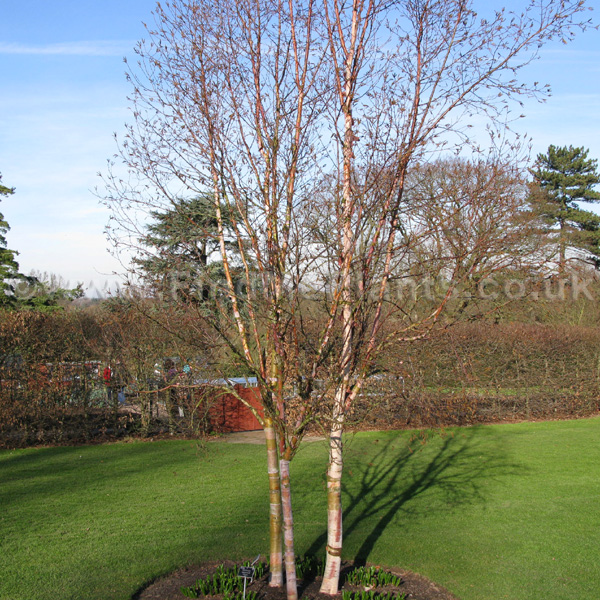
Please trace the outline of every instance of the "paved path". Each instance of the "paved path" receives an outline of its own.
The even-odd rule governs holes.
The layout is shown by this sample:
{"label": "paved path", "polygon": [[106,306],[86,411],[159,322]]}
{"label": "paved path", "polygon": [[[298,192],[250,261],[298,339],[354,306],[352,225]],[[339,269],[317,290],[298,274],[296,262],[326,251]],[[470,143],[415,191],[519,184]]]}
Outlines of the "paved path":
{"label": "paved path", "polygon": [[[241,444],[265,444],[265,436],[263,430],[252,431],[231,433],[224,434],[216,438],[214,438],[210,441],[219,442]],[[321,441],[325,441],[326,437],[314,436],[305,436],[304,441],[308,442]]]}

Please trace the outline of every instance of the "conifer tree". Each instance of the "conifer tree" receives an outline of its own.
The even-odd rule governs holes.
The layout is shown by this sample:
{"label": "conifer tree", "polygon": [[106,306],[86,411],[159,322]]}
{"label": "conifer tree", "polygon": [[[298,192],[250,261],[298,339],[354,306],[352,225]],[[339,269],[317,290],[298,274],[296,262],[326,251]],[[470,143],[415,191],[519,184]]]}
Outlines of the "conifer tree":
{"label": "conifer tree", "polygon": [[[217,284],[219,279],[223,277],[221,261],[213,255],[220,252],[218,233],[218,222],[213,198],[209,193],[188,199],[177,199],[169,209],[152,211],[150,215],[152,220],[146,227],[146,232],[141,238],[141,246],[134,261],[139,267],[140,274],[144,280],[155,292],[165,294],[176,292],[178,297],[190,300],[207,300],[211,292],[210,287]],[[229,220],[225,213],[225,226],[228,227]],[[234,244],[227,240],[225,244],[228,248]]]}
{"label": "conifer tree", "polygon": [[[1,212],[0,215],[0,307],[7,307],[11,305],[14,299],[13,292],[13,282],[22,277],[18,272],[19,266],[16,260],[17,251],[7,249],[6,233],[11,229]],[[14,194],[14,188],[10,188],[3,186],[0,182],[0,196],[8,196]]]}
{"label": "conifer tree", "polygon": [[579,207],[578,202],[600,202],[600,193],[593,188],[600,183],[597,160],[588,158],[588,150],[581,147],[561,147],[550,145],[547,152],[538,154],[534,169],[530,170],[537,188],[532,195],[532,201],[534,208],[545,221],[547,234],[558,229],[559,255],[559,272],[563,274],[566,264],[568,247],[576,248],[586,253],[586,260],[600,268],[600,215]]}
{"label": "conifer tree", "polygon": [[[58,280],[52,276],[45,274],[40,278],[32,274],[28,276],[19,272],[19,265],[16,259],[18,252],[7,248],[6,233],[11,229],[1,212],[0,214],[0,309],[35,310],[45,311],[59,309],[65,304],[83,296],[83,288],[81,283],[72,289],[66,289],[57,284]],[[9,188],[0,184],[0,197],[14,194],[14,188]]]}

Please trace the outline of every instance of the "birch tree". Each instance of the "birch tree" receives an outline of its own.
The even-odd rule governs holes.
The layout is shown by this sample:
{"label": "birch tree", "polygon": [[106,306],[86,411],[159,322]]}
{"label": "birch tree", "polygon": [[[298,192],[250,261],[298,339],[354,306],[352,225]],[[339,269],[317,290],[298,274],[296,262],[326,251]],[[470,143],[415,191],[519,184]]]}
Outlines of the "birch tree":
{"label": "birch tree", "polygon": [[[344,419],[360,391],[382,343],[381,335],[386,318],[386,291],[397,267],[397,257],[429,237],[411,226],[411,215],[403,211],[406,182],[412,165],[440,146],[471,145],[467,130],[475,115],[486,118],[493,134],[504,135],[496,127],[504,124],[512,102],[525,95],[538,95],[543,91],[518,79],[520,69],[534,58],[540,45],[556,37],[566,42],[576,29],[587,27],[581,16],[585,2],[533,0],[517,15],[502,9],[483,19],[466,0],[408,0],[390,3],[373,0],[324,0],[324,14],[339,117],[335,122],[336,141],[339,148],[339,178],[342,191],[337,212],[341,234],[339,255],[342,333],[342,344],[331,424],[328,484],[328,533],[325,574],[320,591],[334,595],[338,591],[342,541],[341,479],[342,471],[342,435]],[[471,255],[472,270],[450,269],[447,293],[422,321],[393,331],[394,337],[418,337],[438,320],[456,284],[467,282],[475,266],[483,264]],[[358,262],[362,284],[358,294],[353,293],[352,269]],[[378,202],[364,204],[370,189],[378,189]],[[485,245],[472,248],[471,254],[490,251]],[[365,224],[369,229],[366,246],[362,234]],[[446,255],[451,265],[457,265],[456,257]]]}
{"label": "birch tree", "polygon": [[[266,433],[271,513],[271,585],[282,585],[282,521],[288,598],[296,598],[295,561],[289,466],[318,402],[311,383],[324,359],[336,311],[330,315],[310,368],[314,374],[307,381],[297,369],[302,337],[298,313],[302,279],[315,258],[303,251],[308,242],[303,223],[315,184],[315,168],[323,152],[320,120],[326,106],[327,87],[322,71],[325,51],[315,34],[316,2],[170,2],[155,9],[155,27],[149,27],[149,39],[138,46],[139,62],[130,75],[133,86],[134,124],[121,144],[121,157],[129,170],[127,181],[109,175],[108,200],[114,211],[110,232],[121,244],[137,240],[144,228],[144,214],[176,205],[177,195],[209,193],[214,200],[218,240],[224,277],[215,291],[216,309],[198,315],[212,325],[235,356],[259,381],[264,414],[256,413]],[[236,248],[227,242],[232,231]],[[291,400],[286,397],[292,387],[296,392]]]}
{"label": "birch tree", "polygon": [[[329,429],[327,560],[322,592],[337,594],[342,550],[342,435],[346,418],[380,354],[391,342],[422,338],[440,318],[456,288],[472,285],[501,266],[508,251],[522,252],[522,244],[502,245],[488,212],[475,209],[481,186],[466,186],[458,203],[442,202],[439,188],[434,195],[408,194],[412,175],[434,157],[464,148],[482,151],[467,133],[476,116],[491,126],[492,149],[483,160],[493,174],[487,188],[494,189],[505,149],[516,153],[502,129],[514,101],[525,95],[543,95],[544,90],[519,81],[519,69],[535,57],[539,45],[558,36],[567,39],[585,26],[583,1],[533,0],[522,13],[494,12],[482,19],[467,0],[287,0],[174,0],[158,6],[146,40],[138,45],[139,62],[131,67],[133,122],[120,146],[119,160],[125,164],[128,177],[108,174],[106,198],[114,213],[109,232],[118,243],[133,243],[143,235],[146,214],[176,206],[177,198],[208,194],[214,199],[217,227],[214,236],[219,245],[224,275],[215,292],[214,310],[197,312],[259,383],[264,414],[257,414],[266,431],[271,509],[271,585],[282,584],[281,542],[283,538],[288,598],[296,599],[290,465],[309,423],[319,418]],[[435,260],[448,285],[427,313],[415,319],[403,297],[390,294],[392,282],[427,273]],[[474,222],[469,244],[455,245],[443,211],[460,223]],[[476,227],[484,214],[488,225]]]}

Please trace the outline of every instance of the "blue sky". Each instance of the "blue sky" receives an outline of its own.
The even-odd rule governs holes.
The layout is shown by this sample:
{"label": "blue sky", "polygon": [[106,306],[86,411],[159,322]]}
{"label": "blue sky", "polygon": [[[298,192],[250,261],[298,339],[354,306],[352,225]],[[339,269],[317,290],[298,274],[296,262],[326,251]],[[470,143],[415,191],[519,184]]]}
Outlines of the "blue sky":
{"label": "blue sky", "polygon": [[100,289],[115,279],[112,273],[120,270],[119,264],[109,255],[103,231],[109,215],[92,192],[100,182],[97,172],[105,170],[106,161],[117,149],[111,134],[122,131],[128,116],[124,56],[131,56],[134,43],[145,34],[142,21],[149,21],[155,0],[51,0],[1,0],[0,5],[0,70],[2,85],[0,97],[0,169],[4,184],[16,188],[16,193],[2,202],[0,209],[12,228],[7,237],[9,247],[18,251],[21,270],[27,273],[32,269],[60,274],[74,285],[78,280]]}
{"label": "blue sky", "polygon": [[[33,269],[59,274],[73,285],[79,280],[90,288],[90,296],[115,280],[113,273],[122,269],[109,254],[103,232],[109,216],[92,190],[102,183],[96,173],[105,170],[106,161],[116,150],[113,133],[120,134],[129,118],[127,95],[130,89],[125,79],[123,57],[132,57],[134,43],[145,34],[142,21],[150,22],[155,0],[0,0],[0,78],[2,89],[0,96],[0,169],[3,184],[16,188],[16,194],[2,201],[0,209],[12,228],[7,237],[9,247],[18,251],[21,270],[27,273]],[[549,144],[589,147],[591,157],[600,158],[600,32],[590,31],[568,46],[558,43],[543,48],[540,60],[527,69],[528,78],[552,85],[553,95],[544,105],[528,101],[524,110],[526,117],[519,122],[516,129],[533,137],[533,155],[546,150]],[[594,20],[600,23],[600,0],[591,0]]]}

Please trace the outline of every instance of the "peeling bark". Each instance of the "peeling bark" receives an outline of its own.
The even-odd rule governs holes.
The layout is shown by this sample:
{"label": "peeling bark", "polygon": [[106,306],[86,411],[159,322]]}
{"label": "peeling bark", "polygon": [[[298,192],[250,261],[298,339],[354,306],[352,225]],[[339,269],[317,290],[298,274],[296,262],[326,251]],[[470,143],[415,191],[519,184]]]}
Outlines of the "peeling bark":
{"label": "peeling bark", "polygon": [[279,587],[283,585],[282,557],[282,503],[281,488],[278,464],[278,459],[276,437],[271,418],[265,418],[264,425],[264,429],[266,438],[270,501],[270,571],[271,575],[269,583],[270,587]]}
{"label": "peeling bark", "polygon": [[343,399],[342,390],[339,390],[336,399],[334,411],[334,420],[330,434],[329,465],[327,475],[327,491],[328,513],[326,557],[326,564],[322,584],[320,589],[321,593],[333,595],[338,594],[341,560],[343,527],[342,522],[341,484],[343,463],[342,444],[343,420]]}
{"label": "peeling bark", "polygon": [[289,471],[289,460],[281,459],[280,462],[281,486],[281,497],[282,501],[285,556],[286,588],[288,600],[298,600],[295,562],[294,539],[293,519],[291,499],[290,476]]}

